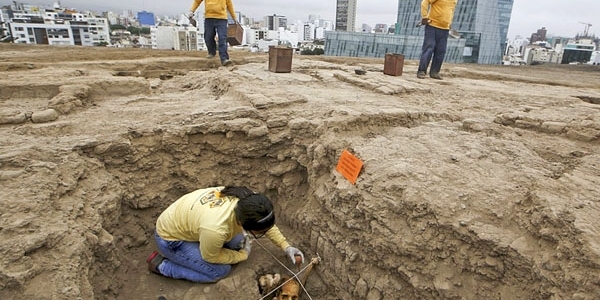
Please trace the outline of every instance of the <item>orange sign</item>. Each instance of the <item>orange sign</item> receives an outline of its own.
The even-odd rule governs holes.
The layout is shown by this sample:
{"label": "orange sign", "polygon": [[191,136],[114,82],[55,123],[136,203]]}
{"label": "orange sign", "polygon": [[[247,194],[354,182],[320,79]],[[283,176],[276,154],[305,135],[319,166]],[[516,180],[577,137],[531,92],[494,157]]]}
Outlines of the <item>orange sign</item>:
{"label": "orange sign", "polygon": [[346,150],[343,150],[342,154],[340,158],[336,167],[336,170],[348,180],[353,184],[355,184],[357,178],[363,165],[363,162],[355,156]]}

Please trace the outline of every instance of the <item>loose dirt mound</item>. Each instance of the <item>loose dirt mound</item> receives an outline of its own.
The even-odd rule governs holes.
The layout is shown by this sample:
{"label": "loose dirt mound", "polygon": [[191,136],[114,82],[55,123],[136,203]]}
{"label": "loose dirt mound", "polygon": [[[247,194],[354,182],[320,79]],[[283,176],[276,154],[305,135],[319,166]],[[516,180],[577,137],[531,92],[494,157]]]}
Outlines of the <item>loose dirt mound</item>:
{"label": "loose dirt mound", "polygon": [[[164,278],[148,272],[144,259],[155,248],[152,236],[156,216],[182,194],[205,186],[235,184],[265,192],[276,204],[281,231],[310,258],[318,255],[323,259],[307,280],[307,299],[600,299],[600,104],[600,71],[594,66],[542,66],[520,67],[445,65],[443,81],[416,79],[416,62],[406,61],[402,77],[382,75],[383,59],[364,59],[294,56],[292,73],[272,73],[267,70],[268,55],[232,51],[234,66],[226,68],[203,58],[204,53],[129,49],[0,45],[0,183],[0,299],[155,299],[162,294],[168,299],[260,299],[256,275],[279,272],[286,275],[291,263],[265,239],[254,245],[250,260],[237,265],[229,277],[215,284],[198,284]],[[334,170],[343,149],[348,149],[365,163],[355,186]],[[367,71],[365,75],[354,74],[357,68]]]}

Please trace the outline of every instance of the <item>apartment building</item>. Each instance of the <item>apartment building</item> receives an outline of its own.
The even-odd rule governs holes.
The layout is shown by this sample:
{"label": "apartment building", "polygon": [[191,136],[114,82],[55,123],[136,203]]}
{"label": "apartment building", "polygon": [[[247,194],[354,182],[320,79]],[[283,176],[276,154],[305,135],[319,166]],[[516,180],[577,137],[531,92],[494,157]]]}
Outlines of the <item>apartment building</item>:
{"label": "apartment building", "polygon": [[8,22],[9,31],[14,43],[59,45],[81,45],[85,46],[106,45],[110,45],[110,29],[108,19],[95,16],[91,14],[79,13],[55,6],[54,8],[47,8],[31,5],[24,5],[15,3],[8,9],[2,9],[2,15],[11,15],[10,20]]}
{"label": "apartment building", "polygon": [[354,32],[356,27],[356,6],[357,0],[337,0],[336,9],[336,21],[335,31],[341,31]]}
{"label": "apartment building", "polygon": [[276,31],[280,28],[287,28],[287,18],[284,16],[274,15],[270,15],[265,17],[265,25],[267,30],[272,30]]}
{"label": "apartment building", "polygon": [[200,33],[196,27],[190,27],[192,26],[185,27],[163,26],[153,26],[150,28],[152,49],[167,50],[175,50],[192,51],[205,49],[204,35]]}

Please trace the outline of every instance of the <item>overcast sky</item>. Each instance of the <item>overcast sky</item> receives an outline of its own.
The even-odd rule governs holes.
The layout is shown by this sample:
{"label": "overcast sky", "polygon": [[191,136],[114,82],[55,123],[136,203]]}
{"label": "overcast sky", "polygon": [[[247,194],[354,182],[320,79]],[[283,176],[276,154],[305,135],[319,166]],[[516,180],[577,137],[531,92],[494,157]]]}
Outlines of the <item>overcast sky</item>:
{"label": "overcast sky", "polygon": [[[600,1],[596,0],[514,0],[511,22],[509,28],[509,38],[519,35],[528,37],[539,28],[546,27],[550,35],[557,35],[571,37],[584,32],[586,25],[579,22],[594,24],[589,29],[590,34],[600,35]],[[258,20],[267,15],[282,15],[288,17],[288,22],[292,23],[298,20],[307,21],[309,13],[319,15],[324,19],[335,20],[335,0],[304,0],[300,1],[284,0],[233,0],[235,10],[247,16]],[[102,11],[111,10],[119,13],[125,10],[152,12],[156,15],[173,15],[188,12],[193,0],[60,0],[62,7],[81,9],[90,9]],[[357,0],[357,27],[364,23],[374,26],[376,23],[395,24],[397,16],[398,0]],[[19,0],[20,3],[51,5],[56,1],[50,0]],[[0,4],[8,5],[13,1],[7,0],[0,0]]]}

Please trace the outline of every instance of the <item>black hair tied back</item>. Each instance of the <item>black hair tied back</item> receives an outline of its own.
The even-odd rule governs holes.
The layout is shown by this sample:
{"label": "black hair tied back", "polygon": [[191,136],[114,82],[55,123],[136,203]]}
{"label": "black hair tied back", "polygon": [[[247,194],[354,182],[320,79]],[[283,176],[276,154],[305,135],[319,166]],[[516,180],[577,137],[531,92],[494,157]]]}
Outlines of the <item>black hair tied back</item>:
{"label": "black hair tied back", "polygon": [[262,231],[269,229],[275,224],[275,216],[272,203],[264,194],[256,193],[245,187],[233,187],[227,186],[221,191],[221,195],[226,196],[233,196],[239,199],[235,209],[236,217],[245,230]]}

